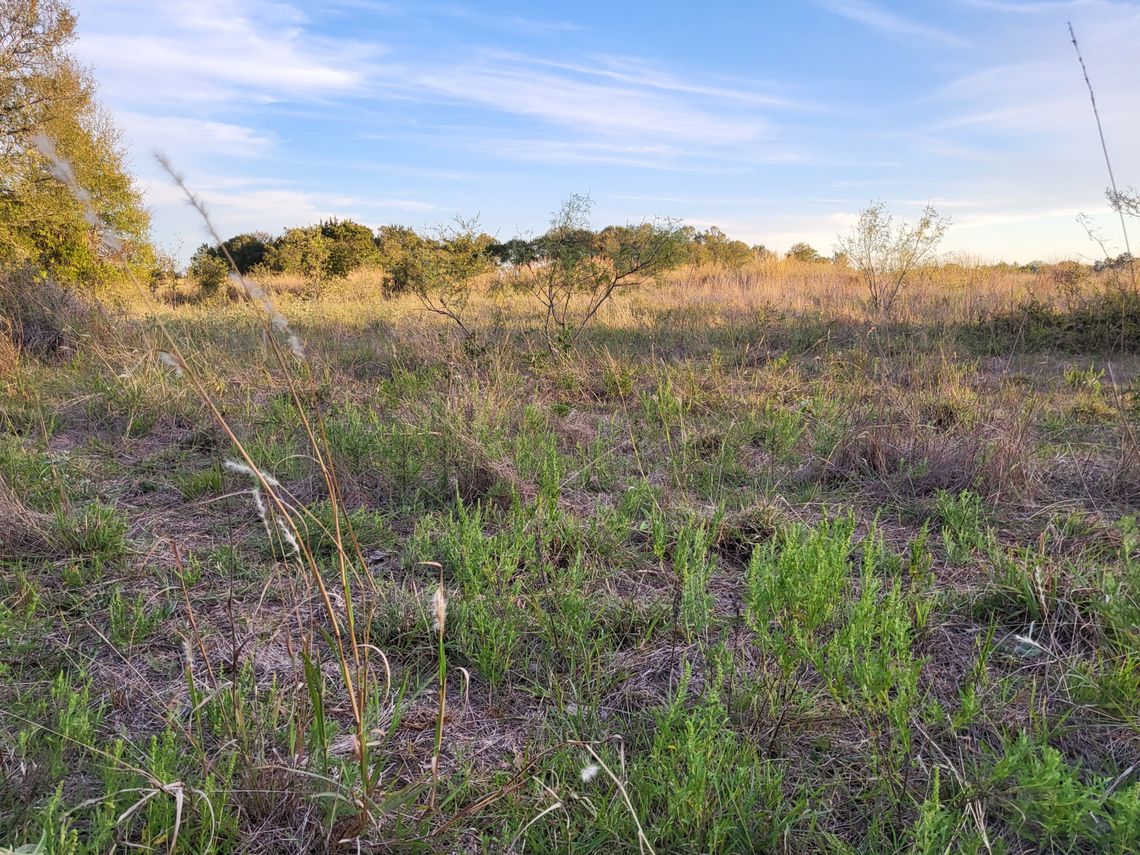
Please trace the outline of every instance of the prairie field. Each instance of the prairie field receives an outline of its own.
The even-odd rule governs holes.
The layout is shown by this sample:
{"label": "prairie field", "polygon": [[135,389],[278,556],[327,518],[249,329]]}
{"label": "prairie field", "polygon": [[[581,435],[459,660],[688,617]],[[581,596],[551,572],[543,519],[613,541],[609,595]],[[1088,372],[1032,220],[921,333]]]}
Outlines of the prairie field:
{"label": "prairie field", "polygon": [[888,321],[869,310],[862,280],[846,266],[771,260],[733,268],[693,264],[615,292],[570,348],[548,347],[541,312],[503,276],[486,276],[466,308],[467,337],[411,294],[385,297],[367,268],[324,290],[284,277],[262,281],[281,316],[224,295],[188,302],[171,290],[98,304],[43,289],[8,306],[21,334],[0,341],[0,847],[45,853],[169,852],[726,852],[1137,852],[1140,836],[1140,302],[1113,274],[946,263],[917,275]]}

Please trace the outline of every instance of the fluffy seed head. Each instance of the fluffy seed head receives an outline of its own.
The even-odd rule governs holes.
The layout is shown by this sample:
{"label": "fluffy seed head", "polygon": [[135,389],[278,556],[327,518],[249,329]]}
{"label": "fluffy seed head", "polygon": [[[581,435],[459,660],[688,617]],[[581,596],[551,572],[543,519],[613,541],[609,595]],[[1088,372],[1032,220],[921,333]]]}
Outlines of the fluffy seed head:
{"label": "fluffy seed head", "polygon": [[580,773],[580,777],[583,783],[588,783],[596,776],[600,769],[599,765],[595,763],[590,763],[583,768]]}
{"label": "fluffy seed head", "polygon": [[226,469],[238,474],[243,474],[255,479],[259,478],[272,487],[280,487],[279,483],[274,477],[269,474],[259,470],[255,470],[243,463],[232,459],[226,459],[223,464]]}
{"label": "fluffy seed head", "polygon": [[170,353],[165,351],[160,351],[158,355],[160,363],[172,370],[176,377],[183,377],[183,369],[179,360]]}
{"label": "fluffy seed head", "polygon": [[298,543],[288,524],[282,518],[277,518],[277,523],[282,536],[285,541],[289,546],[295,555],[300,555],[300,551]]}
{"label": "fluffy seed head", "polygon": [[442,633],[445,627],[448,601],[442,584],[435,591],[432,598],[433,614],[433,629],[438,633]]}

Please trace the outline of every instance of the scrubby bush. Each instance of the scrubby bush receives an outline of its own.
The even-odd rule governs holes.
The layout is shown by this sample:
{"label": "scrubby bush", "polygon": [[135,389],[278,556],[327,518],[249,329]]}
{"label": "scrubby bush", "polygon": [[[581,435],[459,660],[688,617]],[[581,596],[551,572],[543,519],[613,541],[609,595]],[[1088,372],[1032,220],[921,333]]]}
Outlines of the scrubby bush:
{"label": "scrubby bush", "polygon": [[550,349],[567,349],[573,346],[600,309],[620,288],[652,278],[667,268],[675,259],[683,241],[680,229],[671,221],[647,222],[630,226],[612,226],[595,235],[588,229],[592,202],[587,196],[572,195],[554,216],[550,230],[541,238],[539,258],[527,265],[524,278],[528,289],[544,309],[544,334]]}
{"label": "scrubby bush", "polygon": [[5,321],[0,327],[0,336],[4,336],[16,352],[28,353],[39,358],[55,357],[75,348],[84,334],[90,331],[98,316],[96,304],[81,298],[75,291],[63,286],[30,266],[0,274],[0,320]]}
{"label": "scrubby bush", "polygon": [[436,242],[419,234],[411,228],[397,225],[382,226],[378,231],[375,240],[380,265],[386,273],[384,288],[386,294],[395,294],[413,291],[420,285],[423,274],[423,263],[429,252],[438,246]]}
{"label": "scrubby bush", "polygon": [[329,255],[329,243],[317,227],[300,227],[287,229],[283,235],[275,241],[267,254],[265,263],[267,268],[273,272],[300,275],[309,280],[319,282],[326,278]]}
{"label": "scrubby bush", "polygon": [[814,248],[805,242],[798,242],[793,244],[785,254],[785,259],[793,259],[801,262],[814,263],[821,263],[827,260]]}
{"label": "scrubby bush", "polygon": [[726,234],[714,225],[701,233],[691,226],[682,228],[679,234],[681,245],[677,255],[677,262],[691,264],[711,264],[733,268],[737,268],[757,259],[763,247],[750,248],[745,242],[728,238]]}
{"label": "scrubby bush", "polygon": [[326,276],[332,278],[343,278],[366,265],[376,263],[379,259],[372,229],[351,220],[339,220],[334,218],[320,224],[320,232],[328,247],[324,270]]}
{"label": "scrubby bush", "polygon": [[456,324],[466,338],[471,339],[474,333],[465,316],[467,306],[472,293],[473,280],[490,269],[492,261],[488,251],[492,238],[479,232],[476,222],[457,219],[454,226],[440,230],[438,238],[420,245],[418,257],[413,259],[415,274],[412,288],[428,310],[449,318]]}
{"label": "scrubby bush", "polygon": [[230,272],[229,262],[215,249],[203,244],[192,256],[188,269],[188,274],[198,287],[200,295],[205,298],[211,297],[218,293],[227,280]]}
{"label": "scrubby bush", "polygon": [[903,222],[897,223],[881,201],[865,209],[849,235],[840,239],[836,248],[862,276],[868,291],[872,310],[884,315],[889,314],[914,272],[935,260],[938,248],[949,226],[949,219],[942,216],[929,204],[925,207],[916,225],[912,227]]}
{"label": "scrubby bush", "polygon": [[267,232],[255,232],[236,235],[225,242],[223,246],[239,271],[243,274],[249,273],[254,267],[263,263],[272,243],[272,238]]}
{"label": "scrubby bush", "polygon": [[977,330],[989,338],[992,348],[1003,351],[1014,345],[1029,350],[1052,348],[1072,353],[1111,351],[1130,353],[1140,352],[1140,294],[1132,290],[1111,289],[1091,296],[1083,296],[1065,310],[1036,299],[1029,300],[1013,310],[989,318],[979,324]]}

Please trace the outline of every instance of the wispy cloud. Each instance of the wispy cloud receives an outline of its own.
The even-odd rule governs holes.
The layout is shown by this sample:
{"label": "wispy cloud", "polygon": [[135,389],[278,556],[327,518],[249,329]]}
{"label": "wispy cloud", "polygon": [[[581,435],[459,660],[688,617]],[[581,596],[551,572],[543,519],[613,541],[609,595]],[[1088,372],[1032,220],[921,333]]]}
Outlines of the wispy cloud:
{"label": "wispy cloud", "polygon": [[405,86],[422,94],[479,105],[491,111],[529,117],[578,131],[646,138],[651,136],[672,141],[697,142],[717,147],[759,140],[767,124],[760,113],[713,108],[706,100],[679,97],[661,87],[628,80],[615,80],[574,67],[550,68],[548,64],[523,57],[490,53],[460,64],[420,68],[410,67],[395,69]]}
{"label": "wispy cloud", "polygon": [[1050,0],[1046,2],[1003,2],[1003,0],[957,0],[961,5],[992,11],[1015,14],[1038,14],[1062,11],[1072,11],[1104,4],[1098,0]]}
{"label": "wispy cloud", "polygon": [[720,84],[704,82],[686,78],[655,68],[646,61],[628,57],[602,56],[596,57],[593,65],[580,62],[570,62],[503,54],[503,58],[512,58],[529,63],[593,77],[606,78],[624,84],[677,94],[702,96],[726,102],[800,112],[808,112],[819,109],[818,105],[806,100],[801,93],[796,97],[771,93],[772,84],[743,80]]}
{"label": "wispy cloud", "polygon": [[924,42],[933,42],[949,46],[961,47],[967,44],[966,40],[957,35],[939,27],[916,21],[898,14],[879,4],[861,0],[817,0],[827,9],[834,13],[892,37],[910,39],[917,39]]}
{"label": "wispy cloud", "polygon": [[117,115],[121,127],[128,137],[147,140],[149,147],[164,151],[190,149],[215,155],[225,155],[243,158],[260,157],[274,145],[273,135],[243,125],[174,115],[154,115],[128,110],[120,110]]}
{"label": "wispy cloud", "polygon": [[[99,27],[87,26],[77,48],[82,59],[99,69],[102,90],[120,101],[210,104],[221,102],[263,102],[349,91],[363,83],[369,62],[381,52],[379,46],[313,37],[302,25],[304,17],[294,6],[261,0],[227,3],[216,0],[175,0],[145,5],[123,0],[100,0],[97,8]],[[77,4],[85,24],[88,14],[94,19],[95,8],[91,0]]]}

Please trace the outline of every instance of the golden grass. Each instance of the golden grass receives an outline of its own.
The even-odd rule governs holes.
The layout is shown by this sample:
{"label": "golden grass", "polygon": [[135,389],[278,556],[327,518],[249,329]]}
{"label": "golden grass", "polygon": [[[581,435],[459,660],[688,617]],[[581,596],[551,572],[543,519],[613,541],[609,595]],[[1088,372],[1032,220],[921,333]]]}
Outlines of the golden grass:
{"label": "golden grass", "polygon": [[[841,265],[772,259],[733,269],[714,265],[680,267],[667,272],[657,282],[621,289],[599,313],[598,323],[620,330],[644,325],[649,315],[666,310],[699,312],[704,323],[729,323],[759,312],[815,316],[842,323],[871,324],[878,319],[869,307],[866,289],[857,272]],[[1051,267],[1035,273],[999,266],[949,264],[919,271],[901,298],[893,320],[909,323],[967,323],[1000,312],[1009,311],[1030,299],[1062,309],[1076,297],[1104,286],[1103,277],[1088,276],[1075,281]],[[431,318],[414,294],[384,295],[381,272],[368,269],[316,286],[296,276],[272,275],[259,280],[291,318],[358,327],[380,322],[434,326],[448,323],[447,319]],[[497,315],[510,328],[530,327],[542,311],[531,295],[517,285],[508,271],[483,277],[474,284],[470,311],[485,322]],[[215,306],[190,305],[175,306],[173,313],[188,320],[202,318],[217,310]]]}

